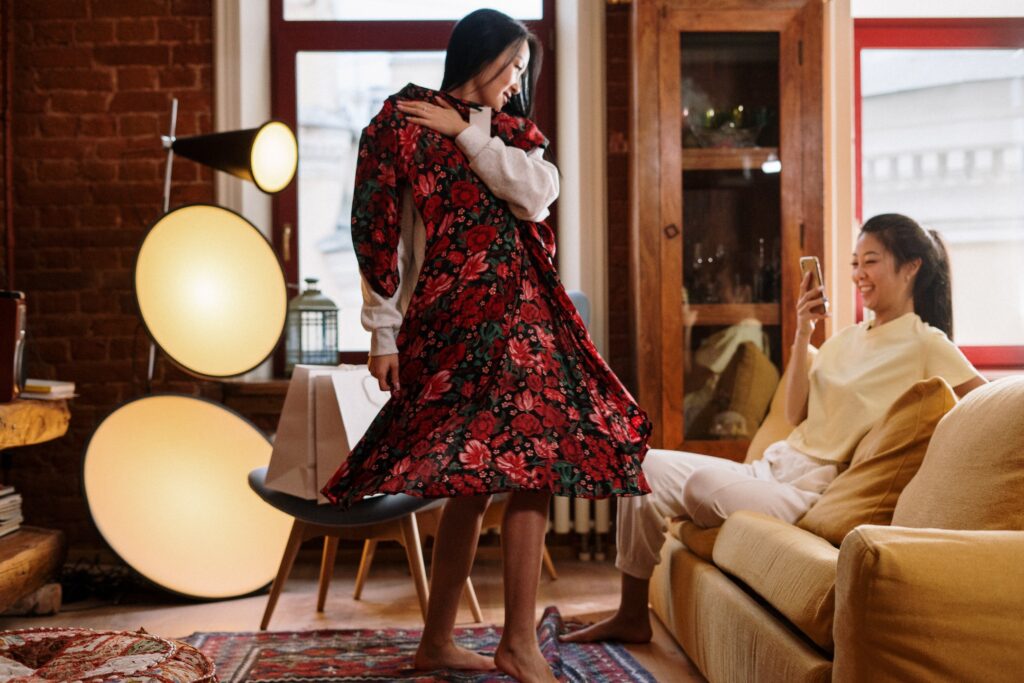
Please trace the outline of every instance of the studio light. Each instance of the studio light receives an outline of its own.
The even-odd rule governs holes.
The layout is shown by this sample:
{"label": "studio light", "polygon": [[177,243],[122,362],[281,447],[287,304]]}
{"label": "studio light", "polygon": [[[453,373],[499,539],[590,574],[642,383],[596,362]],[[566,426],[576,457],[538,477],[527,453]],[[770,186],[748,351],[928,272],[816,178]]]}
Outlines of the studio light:
{"label": "studio light", "polygon": [[287,295],[283,271],[271,245],[255,226],[236,213],[217,206],[200,204],[184,206],[164,215],[149,230],[138,253],[135,271],[135,291],[142,319],[153,341],[175,362],[193,374],[216,378],[232,377],[251,371],[269,357],[282,335],[286,315]]}
{"label": "studio light", "polygon": [[174,592],[200,598],[221,599],[248,594],[268,584],[274,577],[293,519],[262,502],[248,487],[244,473],[268,463],[272,446],[263,434],[241,416],[218,404],[188,396],[154,395],[137,399],[117,409],[98,426],[87,447],[83,467],[84,488],[92,518],[106,542],[127,563],[152,582]]}
{"label": "studio light", "polygon": [[[98,426],[87,447],[83,463],[86,500],[95,524],[115,552],[139,573],[168,590],[199,598],[224,598],[248,594],[268,584],[273,578],[293,520],[264,503],[248,488],[247,473],[270,462],[271,445],[258,429],[228,408],[189,396],[164,394],[141,397],[115,410]],[[287,307],[287,291],[283,270],[270,242],[254,225],[232,210],[199,203],[169,210],[174,153],[254,182],[263,192],[279,192],[293,180],[297,163],[295,136],[285,124],[273,121],[254,129],[175,139],[178,100],[173,99],[169,134],[161,138],[168,157],[164,176],[163,215],[150,227],[138,252],[134,276],[135,294],[143,323],[151,339],[146,387],[150,391],[158,346],[177,366],[198,377],[220,379],[248,373],[269,358],[283,333]]]}
{"label": "studio light", "polygon": [[165,140],[165,144],[176,154],[253,182],[262,191],[269,194],[277,193],[285,188],[293,178],[297,167],[298,152],[296,139],[290,128],[282,122],[270,121],[257,128]]}

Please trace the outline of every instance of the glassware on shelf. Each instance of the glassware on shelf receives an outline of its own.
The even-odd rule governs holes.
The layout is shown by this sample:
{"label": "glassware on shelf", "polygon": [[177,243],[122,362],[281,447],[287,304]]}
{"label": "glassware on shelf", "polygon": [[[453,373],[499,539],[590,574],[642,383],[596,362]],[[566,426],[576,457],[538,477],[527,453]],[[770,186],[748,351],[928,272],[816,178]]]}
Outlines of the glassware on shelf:
{"label": "glassware on shelf", "polygon": [[755,270],[753,280],[753,299],[756,303],[765,301],[765,282],[764,273],[767,266],[765,248],[765,239],[762,237],[758,239],[758,251]]}
{"label": "glassware on shelf", "polygon": [[723,110],[711,107],[700,111],[685,109],[684,122],[701,148],[734,148],[757,147],[757,141],[769,118],[767,107],[758,107],[750,108],[738,103],[731,108]]}

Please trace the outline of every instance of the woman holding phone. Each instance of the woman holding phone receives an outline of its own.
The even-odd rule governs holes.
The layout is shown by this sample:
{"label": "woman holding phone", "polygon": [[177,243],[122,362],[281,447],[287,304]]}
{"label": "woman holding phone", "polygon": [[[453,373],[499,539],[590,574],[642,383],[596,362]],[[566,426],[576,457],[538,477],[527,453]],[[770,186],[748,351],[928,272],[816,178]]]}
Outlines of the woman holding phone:
{"label": "woman holding phone", "polygon": [[[646,643],[652,635],[647,605],[649,581],[663,544],[667,518],[687,517],[700,527],[716,527],[737,510],[754,510],[794,523],[805,514],[848,461],[861,438],[898,397],[918,381],[935,376],[943,377],[960,397],[986,382],[953,343],[950,274],[947,253],[938,233],[925,231],[914,220],[896,213],[874,216],[862,226],[853,256],[853,281],[874,318],[841,330],[822,345],[808,372],[789,372],[786,388],[786,418],[796,427],[786,440],[769,445],[762,459],[745,465],[699,454],[651,449],[642,467],[652,489],[651,495],[618,501],[618,567],[622,573],[621,604],[614,616],[563,637],[570,642],[605,640]],[[812,285],[812,272],[805,273],[797,306],[797,328],[789,363],[795,368],[806,367],[811,333],[826,316],[823,287]]]}
{"label": "woman holding phone", "polygon": [[[535,626],[536,593],[551,494],[596,498],[649,492],[640,468],[651,426],[646,416],[598,354],[561,283],[554,265],[554,232],[542,222],[558,193],[558,170],[543,157],[547,141],[529,117],[541,55],[537,39],[522,23],[494,10],[476,10],[457,23],[449,40],[443,81],[438,92],[410,84],[391,97],[362,133],[353,199],[352,236],[364,284],[363,324],[372,332],[369,370],[391,398],[322,492],[342,507],[371,493],[402,493],[429,498],[448,498],[435,541],[425,628],[415,659],[417,669],[499,669],[521,681],[556,680],[539,649]],[[504,630],[493,658],[459,647],[452,638],[458,604],[475,555],[482,516],[492,493],[511,492],[502,525],[505,602]]]}

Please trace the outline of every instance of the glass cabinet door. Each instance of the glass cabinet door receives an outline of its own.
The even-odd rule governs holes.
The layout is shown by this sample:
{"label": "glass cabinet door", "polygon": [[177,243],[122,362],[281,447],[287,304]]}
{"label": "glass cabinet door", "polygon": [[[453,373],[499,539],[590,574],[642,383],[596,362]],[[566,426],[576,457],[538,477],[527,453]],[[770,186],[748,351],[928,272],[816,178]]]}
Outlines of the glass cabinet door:
{"label": "glass cabinet door", "polygon": [[764,418],[781,373],[783,340],[781,330],[782,169],[779,154],[779,34],[775,32],[683,32],[679,34],[679,81],[681,144],[682,245],[683,403],[685,441],[749,440]]}
{"label": "glass cabinet door", "polygon": [[637,381],[641,403],[652,414],[655,446],[743,460],[776,391],[793,336],[800,279],[800,256],[814,255],[822,260],[825,214],[822,42],[824,20],[821,0],[740,0],[713,4],[704,0],[636,0],[635,58],[637,87],[632,110],[634,130],[631,200],[635,202],[632,223],[636,264],[633,282],[637,312]]}

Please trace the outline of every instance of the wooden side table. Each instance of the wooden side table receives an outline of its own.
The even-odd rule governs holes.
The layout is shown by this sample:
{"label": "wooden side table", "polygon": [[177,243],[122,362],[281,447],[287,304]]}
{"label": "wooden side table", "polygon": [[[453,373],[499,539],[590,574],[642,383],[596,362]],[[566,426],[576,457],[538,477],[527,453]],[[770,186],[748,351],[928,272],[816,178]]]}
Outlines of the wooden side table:
{"label": "wooden side table", "polygon": [[[66,551],[64,535],[60,531],[24,526],[0,539],[0,612],[42,586],[60,569]],[[0,406],[0,450],[44,442],[63,436],[69,427],[70,412],[66,401],[16,400]]]}
{"label": "wooden side table", "polygon": [[58,438],[66,433],[70,419],[70,411],[66,400],[54,401],[30,400],[17,399],[8,403],[0,404],[0,450],[15,447],[35,444]]}

